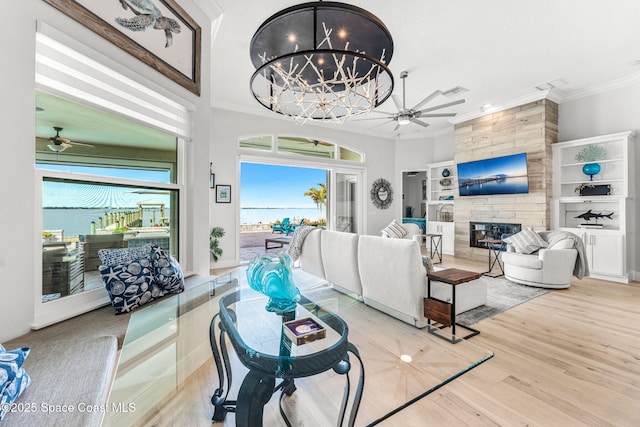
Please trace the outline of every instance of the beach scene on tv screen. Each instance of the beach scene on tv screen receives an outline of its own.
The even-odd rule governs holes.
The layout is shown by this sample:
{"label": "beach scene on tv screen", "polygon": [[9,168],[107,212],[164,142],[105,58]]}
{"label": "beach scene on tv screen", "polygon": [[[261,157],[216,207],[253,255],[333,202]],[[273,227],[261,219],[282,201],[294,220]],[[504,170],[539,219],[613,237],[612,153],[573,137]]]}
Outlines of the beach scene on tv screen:
{"label": "beach scene on tv screen", "polygon": [[466,196],[500,194],[511,194],[528,193],[528,185],[526,153],[513,155],[457,164],[458,174],[458,181],[460,196]]}

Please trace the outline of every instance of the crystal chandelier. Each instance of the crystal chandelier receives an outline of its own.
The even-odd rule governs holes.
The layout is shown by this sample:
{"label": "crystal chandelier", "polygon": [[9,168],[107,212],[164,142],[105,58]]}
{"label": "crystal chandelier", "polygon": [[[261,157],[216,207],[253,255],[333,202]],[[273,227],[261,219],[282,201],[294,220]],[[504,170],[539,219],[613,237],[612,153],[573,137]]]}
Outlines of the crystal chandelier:
{"label": "crystal chandelier", "polygon": [[282,10],[265,21],[254,34],[250,47],[251,60],[256,69],[251,78],[250,86],[255,99],[268,109],[304,122],[310,119],[341,122],[347,117],[365,113],[380,105],[391,95],[394,83],[392,74],[387,66],[393,54],[393,40],[386,26],[375,16],[364,9],[338,2],[319,1],[301,4]]}

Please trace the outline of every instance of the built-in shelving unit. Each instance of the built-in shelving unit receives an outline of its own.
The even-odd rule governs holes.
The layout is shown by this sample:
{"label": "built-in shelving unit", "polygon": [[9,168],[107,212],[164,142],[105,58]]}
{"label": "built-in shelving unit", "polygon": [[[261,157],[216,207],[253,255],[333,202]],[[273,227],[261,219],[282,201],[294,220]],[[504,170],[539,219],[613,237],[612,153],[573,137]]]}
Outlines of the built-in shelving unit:
{"label": "built-in shelving unit", "polygon": [[[634,158],[633,135],[632,131],[557,143],[553,145],[553,184],[552,225],[554,229],[563,229],[579,235],[584,241],[591,276],[625,282],[630,282],[630,270],[636,235],[634,224],[635,218],[635,173],[631,163]],[[589,147],[601,149],[606,153],[603,158],[591,161],[581,161],[579,154]],[[586,175],[582,169],[588,163],[597,163],[600,167],[600,171],[592,176]]]}
{"label": "built-in shelving unit", "polygon": [[454,249],[455,234],[454,227],[454,207],[457,182],[453,160],[446,162],[435,163],[427,165],[427,192],[426,211],[427,233],[442,234],[442,249],[444,253],[454,255]]}

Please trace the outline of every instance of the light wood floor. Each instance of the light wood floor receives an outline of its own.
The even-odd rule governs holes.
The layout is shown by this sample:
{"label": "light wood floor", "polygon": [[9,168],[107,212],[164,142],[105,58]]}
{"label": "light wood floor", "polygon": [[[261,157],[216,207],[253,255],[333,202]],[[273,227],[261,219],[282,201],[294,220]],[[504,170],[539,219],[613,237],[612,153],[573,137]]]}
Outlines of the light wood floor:
{"label": "light wood floor", "polygon": [[[640,426],[640,282],[628,285],[587,278],[581,281],[575,280],[569,289],[551,292],[477,324],[481,334],[472,339],[475,343],[493,351],[494,358],[385,421],[384,426]],[[217,381],[214,377],[215,368],[211,362],[202,366],[192,377],[177,399],[171,402],[164,415],[150,421],[148,425],[208,426],[212,411],[209,399]],[[445,256],[444,266],[482,271],[487,265]],[[323,426],[313,408],[294,425],[307,426]],[[276,409],[265,410],[265,426],[283,426]],[[235,425],[232,413],[223,425]]]}

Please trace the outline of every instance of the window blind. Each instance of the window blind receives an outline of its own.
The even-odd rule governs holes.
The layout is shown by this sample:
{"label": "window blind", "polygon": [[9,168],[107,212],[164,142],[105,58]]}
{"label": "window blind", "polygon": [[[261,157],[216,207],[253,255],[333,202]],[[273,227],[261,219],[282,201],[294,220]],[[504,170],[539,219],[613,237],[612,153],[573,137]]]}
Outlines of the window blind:
{"label": "window blind", "polygon": [[36,84],[38,88],[88,106],[144,124],[187,141],[191,140],[191,111],[184,106],[156,92],[91,58],[80,53],[55,39],[56,30],[49,26],[41,23],[36,34]]}

